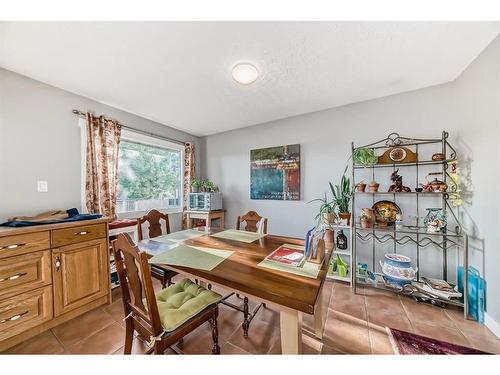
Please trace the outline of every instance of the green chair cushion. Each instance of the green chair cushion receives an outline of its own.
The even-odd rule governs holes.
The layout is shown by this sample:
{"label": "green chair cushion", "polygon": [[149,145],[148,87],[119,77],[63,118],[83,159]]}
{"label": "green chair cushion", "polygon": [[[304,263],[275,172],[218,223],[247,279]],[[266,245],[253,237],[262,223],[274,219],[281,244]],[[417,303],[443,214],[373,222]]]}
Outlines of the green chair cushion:
{"label": "green chair cushion", "polygon": [[166,332],[171,332],[192,318],[207,307],[217,302],[223,297],[219,294],[204,288],[194,283],[188,279],[184,279],[160,291],[156,294],[156,298],[161,322],[163,327]]}

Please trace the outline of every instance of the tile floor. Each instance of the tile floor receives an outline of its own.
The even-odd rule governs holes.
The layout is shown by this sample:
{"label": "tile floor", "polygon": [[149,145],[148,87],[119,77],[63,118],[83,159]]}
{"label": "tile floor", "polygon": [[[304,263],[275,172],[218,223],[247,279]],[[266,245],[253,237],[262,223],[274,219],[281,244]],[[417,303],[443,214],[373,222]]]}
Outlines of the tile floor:
{"label": "tile floor", "polygon": [[[327,282],[325,303],[323,307],[327,316],[322,347],[310,344],[306,334],[303,344],[303,354],[394,354],[384,327],[387,326],[494,353],[500,353],[500,341],[484,326],[472,321],[464,320],[461,311],[453,309],[444,309],[416,302],[408,298],[379,290],[371,289],[361,289],[360,294],[354,295],[349,287],[342,283]],[[113,291],[113,303],[96,309],[26,341],[10,349],[6,353],[17,354],[123,354],[124,328],[122,305],[119,288]],[[277,354],[281,352],[279,325],[279,314],[271,309],[261,309],[250,325],[249,339],[244,339],[241,327],[242,314],[226,306],[220,305],[219,324],[221,354]],[[209,354],[211,346],[211,328],[206,324],[184,338],[181,350],[188,354]],[[133,346],[133,353],[144,353],[147,348],[143,340],[136,336]],[[304,326],[306,330],[312,326],[311,316],[304,316]],[[233,295],[233,302],[240,301]],[[170,349],[167,353],[173,353]]]}

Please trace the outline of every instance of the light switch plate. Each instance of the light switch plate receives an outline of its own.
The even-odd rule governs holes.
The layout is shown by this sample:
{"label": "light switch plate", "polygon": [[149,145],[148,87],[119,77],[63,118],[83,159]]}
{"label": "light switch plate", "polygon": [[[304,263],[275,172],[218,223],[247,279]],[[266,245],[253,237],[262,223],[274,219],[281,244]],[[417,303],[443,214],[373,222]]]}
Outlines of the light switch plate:
{"label": "light switch plate", "polygon": [[40,192],[48,192],[48,181],[37,181],[37,191]]}

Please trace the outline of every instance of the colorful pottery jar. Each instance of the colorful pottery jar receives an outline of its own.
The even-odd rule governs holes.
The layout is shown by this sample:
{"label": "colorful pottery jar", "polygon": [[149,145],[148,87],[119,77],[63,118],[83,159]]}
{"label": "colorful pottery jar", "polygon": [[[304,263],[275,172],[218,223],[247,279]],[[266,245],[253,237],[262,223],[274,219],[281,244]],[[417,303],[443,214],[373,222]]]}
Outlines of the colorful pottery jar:
{"label": "colorful pottery jar", "polygon": [[415,278],[417,270],[411,267],[411,258],[399,254],[389,253],[384,255],[384,262],[380,261],[380,264],[382,268],[382,272],[386,281],[391,284],[402,287],[403,286],[411,283]]}
{"label": "colorful pottery jar", "polygon": [[426,225],[427,231],[431,233],[435,233],[440,231],[444,229],[447,225],[447,215],[446,211],[441,208],[427,208],[427,214],[424,220],[424,224]]}

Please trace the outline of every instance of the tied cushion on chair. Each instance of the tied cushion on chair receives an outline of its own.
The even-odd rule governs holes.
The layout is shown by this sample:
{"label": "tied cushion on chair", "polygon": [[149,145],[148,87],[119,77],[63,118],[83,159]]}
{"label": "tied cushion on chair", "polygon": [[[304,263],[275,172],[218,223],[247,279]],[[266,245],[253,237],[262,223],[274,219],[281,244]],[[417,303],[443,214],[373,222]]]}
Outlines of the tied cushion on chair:
{"label": "tied cushion on chair", "polygon": [[165,332],[171,332],[189,320],[207,307],[219,301],[223,296],[210,290],[208,290],[194,283],[188,279],[184,279],[179,282],[162,290],[156,294],[156,298],[161,322]]}

